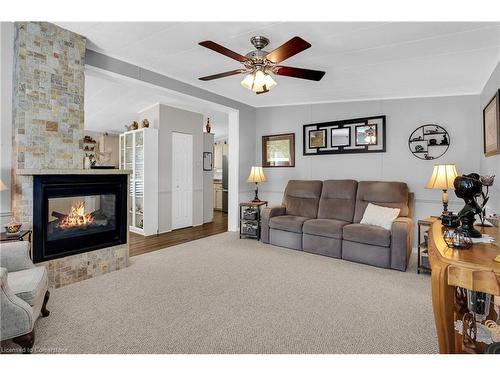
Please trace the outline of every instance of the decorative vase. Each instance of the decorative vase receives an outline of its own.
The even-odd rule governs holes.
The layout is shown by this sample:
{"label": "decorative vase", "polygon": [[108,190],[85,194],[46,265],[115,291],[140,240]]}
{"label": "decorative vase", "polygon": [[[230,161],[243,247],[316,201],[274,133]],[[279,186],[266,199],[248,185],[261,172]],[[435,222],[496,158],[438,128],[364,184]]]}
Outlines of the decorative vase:
{"label": "decorative vase", "polygon": [[141,124],[142,126],[142,128],[149,128],[149,121],[147,119],[143,119]]}
{"label": "decorative vase", "polygon": [[206,132],[209,133],[211,132],[211,125],[209,121],[209,117],[207,120],[207,123],[205,127],[206,128]]}

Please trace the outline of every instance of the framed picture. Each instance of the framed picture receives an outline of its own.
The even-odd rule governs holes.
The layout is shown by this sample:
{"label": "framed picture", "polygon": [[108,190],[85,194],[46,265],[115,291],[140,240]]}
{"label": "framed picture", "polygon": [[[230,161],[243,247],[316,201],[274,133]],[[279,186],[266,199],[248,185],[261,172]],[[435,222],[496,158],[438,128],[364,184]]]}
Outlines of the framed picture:
{"label": "framed picture", "polygon": [[386,152],[386,115],[375,116],[331,121],[303,125],[303,156],[339,154],[366,153],[375,153]]}
{"label": "framed picture", "polygon": [[286,134],[279,134],[262,136],[262,167],[295,167],[295,133],[288,133]]}
{"label": "framed picture", "polygon": [[309,147],[312,148],[325,148],[326,146],[326,141],[327,133],[326,129],[322,129],[318,130],[310,130],[309,133]]}
{"label": "framed picture", "polygon": [[350,128],[346,128],[340,127],[342,128],[332,128],[331,131],[331,146],[338,147],[349,146],[351,143],[351,135]]}
{"label": "framed picture", "polygon": [[212,153],[213,152],[203,152],[203,171],[211,171],[213,170]]}
{"label": "framed picture", "polygon": [[358,146],[363,145],[361,146],[370,145],[378,145],[378,137],[377,124],[370,124],[368,125],[361,125],[355,126],[355,145]]}
{"label": "framed picture", "polygon": [[484,153],[486,157],[495,155],[500,153],[500,88],[495,95],[486,106],[483,110],[483,133]]}

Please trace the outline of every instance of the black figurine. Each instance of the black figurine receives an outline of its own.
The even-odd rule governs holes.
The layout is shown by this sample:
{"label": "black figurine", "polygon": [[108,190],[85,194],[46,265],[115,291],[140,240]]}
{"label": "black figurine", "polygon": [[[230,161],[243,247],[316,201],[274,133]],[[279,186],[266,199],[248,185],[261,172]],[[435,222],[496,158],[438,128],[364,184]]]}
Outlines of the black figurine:
{"label": "black figurine", "polygon": [[444,134],[440,144],[443,145],[448,145],[449,143],[448,139],[446,134]]}
{"label": "black figurine", "polygon": [[462,224],[462,225],[457,229],[466,233],[473,238],[478,238],[482,237],[481,233],[474,228],[475,215],[482,213],[482,207],[478,204],[477,199],[481,194],[482,190],[482,184],[477,173],[471,173],[471,174],[459,176],[455,178],[454,183],[455,193],[458,198],[462,198],[466,204],[458,214]]}

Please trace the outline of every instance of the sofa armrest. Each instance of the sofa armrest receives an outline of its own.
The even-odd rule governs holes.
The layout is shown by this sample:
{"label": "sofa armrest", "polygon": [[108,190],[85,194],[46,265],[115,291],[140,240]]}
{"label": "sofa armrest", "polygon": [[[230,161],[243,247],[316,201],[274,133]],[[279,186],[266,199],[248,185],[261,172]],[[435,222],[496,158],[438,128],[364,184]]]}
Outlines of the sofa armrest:
{"label": "sofa armrest", "polygon": [[1,319],[0,340],[5,340],[27,334],[33,330],[34,322],[33,310],[29,304],[14,294],[10,289],[8,285],[8,270],[2,267],[0,270],[0,287]]}
{"label": "sofa armrest", "polygon": [[32,268],[35,267],[29,256],[30,245],[28,241],[14,241],[12,242],[7,242],[3,244],[0,244],[0,266],[4,268],[9,272],[13,272]]}
{"label": "sofa armrest", "polygon": [[413,225],[413,220],[408,217],[399,217],[392,223],[391,234],[391,268],[405,272],[412,249]]}
{"label": "sofa armrest", "polygon": [[269,221],[272,217],[277,216],[281,216],[286,214],[286,206],[275,206],[273,207],[267,207],[263,209],[261,217],[261,241],[265,243],[269,243]]}

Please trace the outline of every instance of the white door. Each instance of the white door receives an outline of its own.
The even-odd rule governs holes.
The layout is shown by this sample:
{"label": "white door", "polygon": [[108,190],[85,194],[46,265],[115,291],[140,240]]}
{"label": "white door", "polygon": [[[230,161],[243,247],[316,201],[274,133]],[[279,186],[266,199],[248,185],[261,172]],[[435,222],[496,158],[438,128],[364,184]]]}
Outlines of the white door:
{"label": "white door", "polygon": [[177,133],[173,132],[172,135],[172,229],[176,229],[185,227],[192,226],[193,196],[193,136],[189,134]]}

